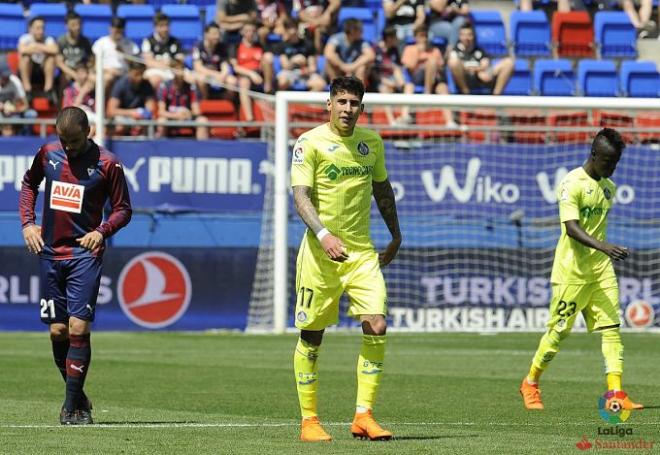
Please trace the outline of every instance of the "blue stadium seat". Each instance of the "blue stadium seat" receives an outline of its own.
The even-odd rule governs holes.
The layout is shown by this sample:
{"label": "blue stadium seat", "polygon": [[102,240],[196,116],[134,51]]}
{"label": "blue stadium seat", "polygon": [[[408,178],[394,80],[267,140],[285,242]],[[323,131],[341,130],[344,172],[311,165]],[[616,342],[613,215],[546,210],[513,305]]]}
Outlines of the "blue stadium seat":
{"label": "blue stadium seat", "polygon": [[94,41],[103,36],[108,35],[113,13],[109,4],[76,4],[74,10],[82,17],[82,34],[89,39]]}
{"label": "blue stadium seat", "polygon": [[470,13],[475,31],[475,36],[477,44],[488,53],[493,56],[506,55],[508,54],[506,34],[504,24],[500,12],[496,10],[472,10]]}
{"label": "blue stadium seat", "polygon": [[199,41],[202,36],[201,18],[199,8],[195,5],[163,5],[161,12],[167,15],[170,19],[170,34],[180,40],[185,49],[190,49],[195,43]]}
{"label": "blue stadium seat", "polygon": [[[445,70],[446,79],[449,93],[451,94],[455,94],[459,93],[459,89],[458,89],[454,80],[453,75],[448,65],[446,65]],[[488,87],[478,87],[471,90],[470,94],[477,95],[488,95],[493,91]],[[417,87],[416,90],[417,93]]]}
{"label": "blue stadium seat", "polygon": [[22,7],[18,4],[0,4],[0,49],[15,50],[17,47],[18,38],[26,32],[26,25]]}
{"label": "blue stadium seat", "polygon": [[585,96],[616,97],[619,93],[619,86],[617,70],[614,61],[608,60],[597,60],[585,59],[578,62],[578,90]]}
{"label": "blue stadium seat", "polygon": [[[514,71],[511,78],[503,91],[503,95],[513,95],[526,96],[532,94],[532,77],[528,59],[516,59],[515,62]],[[495,65],[497,62],[493,62]]]}
{"label": "blue stadium seat", "polygon": [[637,33],[627,14],[623,12],[607,11],[602,11],[595,14],[594,22],[595,40],[600,49],[600,54],[601,58],[635,58],[637,55]]}
{"label": "blue stadium seat", "polygon": [[358,19],[363,24],[363,39],[369,42],[374,43],[379,39],[376,21],[374,13],[370,8],[358,7],[343,7],[339,10],[337,22],[340,30],[343,30],[343,24],[347,19],[352,18]]}
{"label": "blue stadium seat", "polygon": [[523,12],[517,11],[513,11],[510,16],[510,34],[514,47],[514,52],[517,57],[531,56],[550,57],[550,25],[544,12],[540,11]]}
{"label": "blue stadium seat", "polygon": [[534,67],[534,90],[536,94],[544,96],[573,96],[575,92],[575,75],[572,66],[571,61],[566,59],[559,59],[555,60],[536,60]]}
{"label": "blue stadium seat", "polygon": [[155,10],[153,6],[144,4],[145,5],[119,5],[117,9],[117,16],[125,19],[126,23],[125,33],[127,38],[139,43],[146,37],[152,35],[154,30],[153,19],[155,14]]}
{"label": "blue stadium seat", "polygon": [[65,23],[65,16],[67,12],[67,8],[65,3],[33,3],[30,8],[30,19],[37,16],[42,16],[45,20],[45,32],[46,36],[50,36],[56,39],[66,32]]}
{"label": "blue stadium seat", "polygon": [[627,96],[632,97],[646,97],[655,98],[660,97],[660,75],[654,61],[624,61],[621,65],[620,72],[621,92]]}
{"label": "blue stadium seat", "polygon": [[211,5],[211,4],[215,6],[216,2],[216,0],[187,0],[186,3],[189,4],[200,6],[206,6]]}
{"label": "blue stadium seat", "polygon": [[[278,73],[282,70],[281,63],[279,56],[275,55],[273,59],[273,73],[276,77]],[[300,81],[296,81],[296,83],[288,88],[288,90],[297,91],[306,91],[307,87],[305,83]]]}
{"label": "blue stadium seat", "polygon": [[214,4],[206,7],[205,14],[205,20],[204,24],[207,25],[210,23],[215,21],[216,11],[216,5]]}

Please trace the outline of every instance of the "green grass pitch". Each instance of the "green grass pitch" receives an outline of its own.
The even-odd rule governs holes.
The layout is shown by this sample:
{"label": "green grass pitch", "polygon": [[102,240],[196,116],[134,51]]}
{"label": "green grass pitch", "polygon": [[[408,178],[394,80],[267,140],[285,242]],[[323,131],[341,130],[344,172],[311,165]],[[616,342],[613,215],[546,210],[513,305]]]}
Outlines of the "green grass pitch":
{"label": "green grass pitch", "polygon": [[[63,399],[63,383],[53,363],[47,333],[1,333],[0,338],[0,453],[134,453],[293,454],[297,453],[408,454],[463,454],[580,453],[575,444],[585,435],[595,447],[596,441],[654,441],[653,452],[660,451],[660,334],[624,333],[625,359],[624,386],[632,398],[650,407],[634,413],[623,426],[634,432],[623,437],[597,434],[610,426],[600,418],[597,403],[605,390],[599,335],[576,334],[568,338],[542,381],[546,411],[530,412],[524,410],[517,390],[539,339],[540,334],[389,334],[385,370],[375,414],[381,423],[394,432],[397,439],[386,443],[354,440],[349,432],[355,401],[355,365],[360,343],[359,333],[327,333],[320,353],[320,416],[335,440],[326,444],[299,443],[299,413],[292,370],[292,353],[297,335],[272,336],[226,334],[156,333],[96,333],[92,335],[93,357],[86,388],[94,403],[95,426],[61,427],[57,416]],[[615,450],[601,450],[597,453],[621,453]],[[643,449],[624,452],[643,453]]]}

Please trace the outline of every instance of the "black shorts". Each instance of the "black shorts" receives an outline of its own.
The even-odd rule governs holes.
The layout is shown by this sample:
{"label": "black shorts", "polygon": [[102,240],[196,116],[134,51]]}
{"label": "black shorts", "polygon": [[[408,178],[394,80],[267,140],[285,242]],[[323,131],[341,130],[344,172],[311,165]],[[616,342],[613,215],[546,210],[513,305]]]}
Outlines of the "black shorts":
{"label": "black shorts", "polygon": [[[425,86],[425,68],[421,67],[415,71],[410,73],[411,82],[412,82],[417,86]],[[444,70],[440,70],[436,72],[435,78],[432,85],[433,90],[439,83],[447,83]]]}

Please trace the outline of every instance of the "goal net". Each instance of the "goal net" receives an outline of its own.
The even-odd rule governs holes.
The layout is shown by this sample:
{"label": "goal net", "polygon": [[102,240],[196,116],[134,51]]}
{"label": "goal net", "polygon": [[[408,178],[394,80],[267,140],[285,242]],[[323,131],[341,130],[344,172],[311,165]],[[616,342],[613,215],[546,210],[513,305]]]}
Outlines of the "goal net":
{"label": "goal net", "polygon": [[[389,327],[399,330],[430,331],[486,331],[543,330],[551,293],[549,281],[555,247],[560,231],[554,188],[568,171],[581,165],[587,157],[593,135],[604,126],[615,127],[629,144],[612,179],[617,183],[614,209],[609,216],[608,241],[630,247],[631,257],[617,266],[624,325],[637,328],[658,328],[660,322],[660,267],[660,187],[657,183],[657,171],[660,167],[658,100],[420,95],[409,96],[367,94],[360,124],[378,130],[385,141],[387,171],[395,192],[404,243],[395,261],[383,270],[388,290]],[[305,228],[294,210],[289,186],[290,149],[299,134],[328,120],[324,105],[327,94],[278,93],[275,112],[276,131],[271,150],[273,168],[269,169],[259,251],[247,329],[278,332],[293,327],[295,256]],[[376,248],[382,249],[391,237],[373,204],[371,231]],[[355,327],[356,322],[345,316],[348,299],[342,298],[339,327]],[[408,110],[410,119],[398,118]]]}

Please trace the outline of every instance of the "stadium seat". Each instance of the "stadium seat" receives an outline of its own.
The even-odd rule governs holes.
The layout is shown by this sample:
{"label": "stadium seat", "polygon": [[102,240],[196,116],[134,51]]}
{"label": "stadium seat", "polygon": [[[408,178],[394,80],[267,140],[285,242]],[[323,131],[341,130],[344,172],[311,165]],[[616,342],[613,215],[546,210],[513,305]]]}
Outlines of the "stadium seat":
{"label": "stadium seat", "polygon": [[117,11],[117,16],[125,19],[126,23],[125,33],[127,38],[139,43],[145,38],[153,34],[154,28],[153,19],[156,11],[152,5],[129,5],[123,4],[118,6]]}
{"label": "stadium seat", "polygon": [[570,12],[554,12],[552,22],[552,40],[556,50],[556,54],[560,57],[593,57],[594,53],[594,48],[593,44],[594,36],[593,28],[590,16],[586,11],[572,11]]}
{"label": "stadium seat", "polygon": [[[32,107],[37,113],[37,118],[44,119],[52,119],[56,118],[58,111],[58,107],[50,103],[48,99],[44,97],[35,97],[32,101]],[[46,134],[51,135],[55,133],[55,125],[48,125],[46,128]],[[41,126],[36,123],[33,127],[33,133],[37,135],[41,135]]]}
{"label": "stadium seat", "polygon": [[472,142],[490,142],[494,140],[494,131],[488,132],[481,130],[477,127],[484,126],[497,126],[498,122],[495,110],[481,109],[477,111],[461,111],[459,116],[461,125],[467,126],[469,130],[465,133],[468,140]]}
{"label": "stadium seat", "polygon": [[205,17],[204,24],[205,26],[215,21],[216,11],[216,6],[217,5],[213,4],[212,5],[208,5],[205,10]]}
{"label": "stadium seat", "polygon": [[570,61],[565,59],[560,59],[556,60],[539,60],[535,62],[534,69],[534,90],[536,94],[544,96],[573,96],[575,92],[575,75]]}
{"label": "stadium seat", "polygon": [[65,18],[67,11],[67,7],[65,3],[33,3],[30,8],[30,19],[37,16],[42,16],[45,21],[45,34],[56,39],[66,32],[65,22]]}
{"label": "stadium seat", "polygon": [[505,29],[501,14],[498,10],[471,10],[470,15],[475,31],[476,42],[479,46],[492,56],[508,55],[507,41]]}
{"label": "stadium seat", "polygon": [[510,35],[514,48],[514,52],[517,57],[535,56],[542,57],[550,57],[550,28],[545,14],[541,11],[524,12],[518,11],[513,11],[510,16]]}
{"label": "stadium seat", "polygon": [[350,18],[358,19],[363,24],[363,39],[371,43],[377,42],[380,37],[378,34],[378,29],[374,15],[374,11],[369,8],[359,7],[343,7],[339,10],[337,22],[339,30],[343,30],[343,23]]}
{"label": "stadium seat", "polygon": [[514,71],[511,78],[507,84],[503,92],[503,95],[515,95],[526,96],[532,94],[532,79],[529,61],[524,59],[516,59],[515,62]]}
{"label": "stadium seat", "polygon": [[601,58],[635,58],[637,55],[637,33],[627,14],[623,12],[607,11],[596,12],[594,21],[595,37],[595,41],[599,49]]}
{"label": "stadium seat", "polygon": [[[624,111],[619,111],[615,112],[594,110],[592,114],[594,126],[601,128],[606,127],[617,129],[632,129],[634,126],[634,119],[632,113]],[[626,143],[630,143],[634,142],[634,135],[628,131],[620,131],[622,137]]]}
{"label": "stadium seat", "polygon": [[[396,129],[396,126],[391,126],[387,118],[387,115],[385,109],[381,107],[375,107],[371,113],[371,121],[373,125],[376,125],[381,127],[385,125],[392,127],[390,128],[377,130],[383,139],[405,139],[416,138],[418,135],[418,131],[401,129]],[[399,109],[393,108],[393,112],[396,118],[399,114]]]}
{"label": "stadium seat", "polygon": [[[255,122],[263,122],[265,119],[261,106],[263,101],[257,100],[253,100],[252,103],[253,118]],[[261,127],[256,126],[254,127],[243,127],[243,133],[244,137],[252,137],[256,138],[260,137],[261,133]],[[247,121],[243,109],[239,108],[239,121]]]}
{"label": "stadium seat", "polygon": [[[445,125],[447,120],[444,115],[444,111],[440,109],[420,109],[415,112],[415,125],[431,125],[438,126]],[[460,138],[462,134],[458,129],[453,129],[451,130],[423,130],[419,132],[420,136],[425,139],[434,138]]]}
{"label": "stadium seat", "polygon": [[[544,112],[536,110],[523,110],[518,109],[507,112],[506,120],[508,120],[507,125],[511,125],[510,138],[513,142],[531,144],[536,144],[545,143],[547,139],[547,118]],[[529,128],[535,126],[535,130],[525,130],[522,128]]]}
{"label": "stadium seat", "polygon": [[170,19],[170,32],[172,36],[180,40],[184,49],[191,49],[193,45],[201,39],[202,33],[201,21],[199,8],[195,5],[164,5],[161,9],[162,13],[166,14]]}
{"label": "stadium seat", "polygon": [[660,142],[660,134],[656,133],[642,133],[641,131],[648,129],[660,129],[660,113],[648,112],[638,112],[635,118],[635,126],[640,131],[638,134],[638,140],[641,142],[652,142],[656,143]]}
{"label": "stadium seat", "polygon": [[14,50],[17,48],[18,38],[26,32],[26,25],[22,7],[18,4],[4,4],[0,4],[0,49],[5,50]]}
{"label": "stadium seat", "polygon": [[614,97],[619,95],[619,87],[617,70],[614,61],[604,60],[581,60],[578,64],[578,89],[579,93],[585,96],[591,96]]}
{"label": "stadium seat", "polygon": [[82,20],[82,34],[90,40],[94,41],[103,36],[107,36],[112,18],[112,10],[109,4],[76,4],[73,10],[80,15]]}
{"label": "stadium seat", "polygon": [[[551,130],[552,134],[551,138],[556,142],[561,143],[586,143],[589,138],[588,130],[591,126],[589,122],[588,113],[585,111],[561,111],[557,112],[552,112],[548,114],[548,124]],[[575,128],[579,127],[585,130],[572,132],[570,131],[561,131],[560,128],[571,128]]]}
{"label": "stadium seat", "polygon": [[627,96],[632,97],[648,97],[655,98],[660,97],[660,75],[654,61],[624,61],[621,65],[620,72],[621,92]]}
{"label": "stadium seat", "polygon": [[18,75],[19,67],[19,55],[18,51],[12,51],[7,53],[5,57],[8,64],[12,73]]}
{"label": "stadium seat", "polygon": [[[223,100],[200,100],[200,112],[210,120],[208,121],[222,121],[233,122],[238,121],[238,115],[234,105],[231,101]],[[210,127],[210,136],[215,138],[232,139],[236,138],[237,128],[234,126],[224,126],[220,127]]]}
{"label": "stadium seat", "polygon": [[[290,107],[290,118],[289,120],[291,124],[304,122],[307,123],[322,123],[327,121],[327,112],[325,107],[302,104],[292,104]],[[292,128],[291,135],[296,138],[305,132],[310,128],[301,127],[297,128]]]}
{"label": "stadium seat", "polygon": [[187,0],[186,3],[189,4],[200,6],[206,6],[211,5],[211,4],[215,6],[216,2],[216,0]]}

